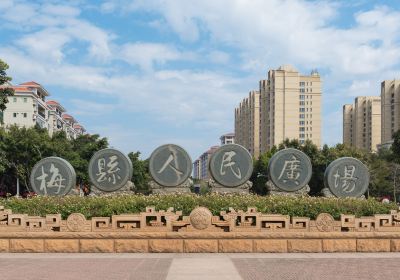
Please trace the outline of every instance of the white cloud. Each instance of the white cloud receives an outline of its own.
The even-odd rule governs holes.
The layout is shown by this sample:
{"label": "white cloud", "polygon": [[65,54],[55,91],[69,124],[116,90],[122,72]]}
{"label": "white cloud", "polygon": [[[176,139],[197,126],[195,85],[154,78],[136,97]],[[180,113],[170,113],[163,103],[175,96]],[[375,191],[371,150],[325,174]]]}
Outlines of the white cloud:
{"label": "white cloud", "polygon": [[[351,102],[355,95],[379,95],[379,81],[386,78],[390,79],[400,74],[400,11],[381,6],[354,14],[354,23],[345,28],[337,27],[332,23],[340,17],[341,4],[324,1],[239,0],[203,1],[133,1],[104,1],[97,9],[111,17],[114,11],[125,17],[130,10],[136,13],[144,12],[152,15],[148,25],[169,36],[174,32],[182,41],[158,42],[116,40],[117,32],[100,28],[85,18],[79,7],[65,5],[13,3],[6,1],[0,3],[2,26],[12,27],[19,31],[28,32],[6,47],[0,48],[0,56],[10,64],[12,74],[23,80],[35,79],[45,85],[54,85],[84,91],[91,95],[100,94],[114,97],[114,108],[122,108],[145,114],[172,127],[190,126],[197,130],[214,130],[225,131],[233,127],[233,109],[250,89],[257,88],[259,80],[264,78],[267,70],[288,63],[303,71],[308,71],[313,68],[321,68],[327,73],[323,76],[324,88],[324,127],[340,127],[342,102]],[[83,43],[86,49],[81,62],[71,62],[69,54],[75,42]],[[342,141],[337,130],[324,129],[324,140],[332,142]],[[92,114],[102,110],[104,105],[94,102]],[[114,68],[113,62],[122,61],[128,62],[120,68]],[[74,104],[76,112],[85,114],[79,104]],[[174,62],[192,62],[189,66],[182,63],[175,67]],[[138,71],[129,66],[137,66]]]}
{"label": "white cloud", "polygon": [[138,65],[144,70],[149,71],[153,69],[154,64],[163,64],[171,60],[177,60],[182,58],[182,54],[173,47],[168,45],[152,43],[129,43],[122,46],[119,54],[121,59],[132,65]]}

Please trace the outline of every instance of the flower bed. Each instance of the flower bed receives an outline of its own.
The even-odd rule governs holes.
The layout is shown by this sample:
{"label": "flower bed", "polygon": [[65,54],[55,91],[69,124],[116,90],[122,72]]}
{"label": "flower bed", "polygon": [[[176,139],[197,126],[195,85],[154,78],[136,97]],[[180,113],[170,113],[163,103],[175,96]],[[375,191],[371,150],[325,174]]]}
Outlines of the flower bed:
{"label": "flower bed", "polygon": [[74,196],[60,197],[35,197],[27,199],[18,199],[14,198],[0,199],[0,206],[10,209],[15,213],[21,213],[33,216],[43,216],[50,214],[60,213],[63,219],[67,218],[71,213],[82,213],[86,218],[99,217],[106,217],[119,214],[144,212],[147,206],[153,206],[158,210],[165,210],[171,207],[176,211],[182,211],[184,215],[188,215],[197,206],[205,206],[215,215],[219,215],[220,211],[226,211],[231,207],[237,210],[245,210],[249,207],[256,207],[259,212],[270,214],[280,214],[315,219],[319,213],[328,213],[338,220],[341,214],[351,214],[358,217],[379,214],[386,214],[390,211],[399,208],[394,204],[384,204],[373,199],[346,199],[315,197],[285,197],[271,196],[220,194],[212,194],[201,196],[189,194],[169,194],[167,195],[127,195],[100,197],[78,197]]}

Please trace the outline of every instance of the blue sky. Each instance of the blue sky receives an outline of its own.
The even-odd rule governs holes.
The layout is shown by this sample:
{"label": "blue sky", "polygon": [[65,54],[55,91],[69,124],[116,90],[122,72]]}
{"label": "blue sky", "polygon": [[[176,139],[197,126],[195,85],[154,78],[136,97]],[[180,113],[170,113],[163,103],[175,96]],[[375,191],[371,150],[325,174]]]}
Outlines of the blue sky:
{"label": "blue sky", "polygon": [[323,78],[323,142],[332,145],[342,141],[342,104],[353,102],[355,95],[380,95],[380,82],[385,79],[400,78],[400,1],[345,1],[219,0],[133,1],[129,0],[103,1],[32,1],[0,0],[0,57],[10,65],[9,73],[15,83],[33,80],[42,84],[52,94],[51,98],[59,101],[92,133],[97,133],[109,139],[112,146],[127,152],[140,150],[145,158],[160,144],[176,143],[188,150],[193,160],[212,145],[218,144],[220,135],[234,130],[234,109],[250,90],[257,89],[259,80],[264,79],[268,70],[290,63],[301,72],[306,74],[316,67]]}

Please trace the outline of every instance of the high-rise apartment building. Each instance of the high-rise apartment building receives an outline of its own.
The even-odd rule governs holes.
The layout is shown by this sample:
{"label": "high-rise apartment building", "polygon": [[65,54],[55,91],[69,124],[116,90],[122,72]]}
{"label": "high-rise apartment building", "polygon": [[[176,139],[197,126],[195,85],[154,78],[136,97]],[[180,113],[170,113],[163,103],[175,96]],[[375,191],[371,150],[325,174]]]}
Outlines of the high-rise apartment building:
{"label": "high-rise apartment building", "polygon": [[66,110],[56,101],[52,100],[46,101],[47,97],[51,95],[43,86],[35,82],[31,81],[14,86],[10,84],[2,85],[6,87],[12,87],[15,91],[13,96],[9,98],[3,118],[4,126],[16,125],[22,127],[33,127],[37,125],[48,130],[51,137],[55,131],[65,131],[67,137],[71,139],[85,133],[85,129],[77,123],[77,121],[69,115],[65,114]]}
{"label": "high-rise apartment building", "polygon": [[291,66],[285,65],[275,70],[269,70],[268,75],[268,79],[260,81],[260,153],[264,153],[274,146],[279,144],[286,139],[298,139],[300,143],[310,140],[319,147],[321,146],[321,108],[322,82],[320,76],[316,70],[313,70],[310,75],[302,75],[295,69]]}
{"label": "high-rise apartment building", "polygon": [[370,151],[377,151],[377,145],[381,143],[381,98],[378,96],[361,96],[355,98],[355,102],[354,105],[350,104],[343,105],[343,143],[351,146]]}
{"label": "high-rise apartment building", "polygon": [[259,139],[260,133],[260,91],[250,91],[249,96],[243,100],[237,108],[235,108],[235,139],[236,143],[241,145],[248,149],[248,150],[253,157],[258,158],[260,154],[260,144]]}
{"label": "high-rise apartment building", "polygon": [[202,154],[198,159],[193,162],[193,178],[197,179],[206,180],[210,179],[211,177],[210,175],[208,165],[209,167],[209,162],[213,153],[220,147],[218,146],[212,146],[212,147]]}
{"label": "high-rise apartment building", "polygon": [[234,144],[235,142],[235,134],[233,133],[229,133],[222,135],[220,138],[221,145],[230,144]]}
{"label": "high-rise apartment building", "polygon": [[393,134],[400,129],[400,80],[386,80],[381,83],[381,109],[382,113],[381,122],[381,142],[384,147],[386,144],[392,142]]}

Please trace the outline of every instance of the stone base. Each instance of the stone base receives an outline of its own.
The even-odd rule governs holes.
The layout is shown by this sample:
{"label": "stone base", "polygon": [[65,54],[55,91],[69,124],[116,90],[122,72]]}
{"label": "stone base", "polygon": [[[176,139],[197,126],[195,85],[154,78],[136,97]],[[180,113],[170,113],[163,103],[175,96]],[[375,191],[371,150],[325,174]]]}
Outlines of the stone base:
{"label": "stone base", "polygon": [[191,179],[187,179],[184,183],[175,187],[165,187],[160,185],[154,181],[153,180],[149,182],[149,185],[152,190],[152,193],[155,194],[160,194],[179,193],[191,193],[190,187],[193,185],[193,181]]}
{"label": "stone base", "polygon": [[[336,197],[330,190],[329,188],[324,188],[321,190],[321,194],[325,197]],[[361,199],[366,199],[365,195],[360,196],[362,197],[357,197]]]}
{"label": "stone base", "polygon": [[325,197],[337,197],[328,189],[330,188],[324,188],[321,190],[321,194]]}
{"label": "stone base", "polygon": [[248,181],[244,184],[240,185],[236,187],[231,187],[231,188],[223,186],[219,184],[212,179],[211,179],[207,181],[207,183],[212,193],[232,193],[249,194],[249,189],[251,188],[252,184],[252,182]]}
{"label": "stone base", "polygon": [[305,233],[300,235],[296,233],[287,234],[277,233],[262,234],[245,232],[241,233],[170,233],[166,239],[165,233],[158,233],[152,232],[147,234],[121,233],[54,233],[39,234],[33,235],[29,233],[14,232],[12,233],[0,233],[0,252],[21,253],[153,253],[288,253],[317,253],[324,252],[328,253],[341,252],[400,252],[400,237],[399,233],[341,233],[325,233],[315,234]]}
{"label": "stone base", "polygon": [[293,192],[290,192],[284,191],[275,186],[272,181],[267,181],[266,186],[269,194],[271,195],[290,196],[307,196],[310,191],[310,189],[309,185],[307,185],[301,189]]}
{"label": "stone base", "polygon": [[100,190],[94,186],[92,184],[90,194],[90,196],[106,196],[126,194],[128,195],[130,194],[134,194],[136,189],[134,183],[130,181],[128,181],[122,188],[116,191],[110,192],[105,192]]}

